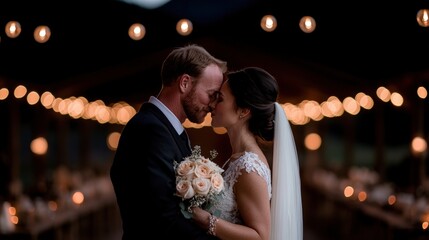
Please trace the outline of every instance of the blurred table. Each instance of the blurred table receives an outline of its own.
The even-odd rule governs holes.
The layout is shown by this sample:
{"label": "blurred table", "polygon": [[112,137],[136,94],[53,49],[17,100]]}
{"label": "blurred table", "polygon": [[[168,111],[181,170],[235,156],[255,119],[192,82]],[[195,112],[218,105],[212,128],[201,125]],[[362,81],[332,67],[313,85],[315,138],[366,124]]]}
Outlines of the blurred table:
{"label": "blurred table", "polygon": [[34,222],[25,226],[17,226],[16,230],[10,233],[0,233],[0,239],[5,240],[85,240],[108,239],[110,235],[115,234],[120,230],[121,225],[119,213],[114,193],[96,197],[85,202],[80,205],[76,205],[65,209],[59,210],[50,217],[34,221]]}
{"label": "blurred table", "polygon": [[418,240],[429,239],[429,231],[422,229],[421,225],[409,220],[401,214],[390,209],[370,203],[353,201],[344,197],[341,193],[329,191],[316,185],[308,181],[303,181],[302,193],[303,195],[303,202],[304,224],[305,224],[328,239],[345,239],[350,240],[359,239],[414,240]]}

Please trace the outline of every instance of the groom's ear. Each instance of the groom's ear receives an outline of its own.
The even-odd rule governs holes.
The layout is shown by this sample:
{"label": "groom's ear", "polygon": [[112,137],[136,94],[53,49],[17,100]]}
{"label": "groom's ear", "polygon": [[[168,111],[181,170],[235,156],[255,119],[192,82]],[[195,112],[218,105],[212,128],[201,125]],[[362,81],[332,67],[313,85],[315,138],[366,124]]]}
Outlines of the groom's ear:
{"label": "groom's ear", "polygon": [[180,76],[178,80],[179,82],[179,87],[181,92],[183,93],[188,92],[191,87],[192,83],[192,79],[189,74],[184,74]]}

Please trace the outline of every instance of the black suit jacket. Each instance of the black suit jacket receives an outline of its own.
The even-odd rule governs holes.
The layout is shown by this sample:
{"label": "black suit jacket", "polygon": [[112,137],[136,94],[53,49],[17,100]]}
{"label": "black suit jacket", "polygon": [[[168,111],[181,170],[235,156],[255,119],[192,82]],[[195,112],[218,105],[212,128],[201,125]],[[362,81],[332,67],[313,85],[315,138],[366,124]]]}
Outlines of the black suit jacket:
{"label": "black suit jacket", "polygon": [[180,211],[179,204],[182,198],[175,196],[175,172],[173,166],[174,161],[179,162],[192,153],[186,143],[182,140],[166,117],[157,107],[150,103],[144,103],[138,112],[127,124],[123,129],[110,172],[110,176],[115,192],[122,220],[123,234],[123,240],[134,239],[145,239],[149,236],[154,236],[158,239],[216,239],[208,234],[189,219],[185,218]]}

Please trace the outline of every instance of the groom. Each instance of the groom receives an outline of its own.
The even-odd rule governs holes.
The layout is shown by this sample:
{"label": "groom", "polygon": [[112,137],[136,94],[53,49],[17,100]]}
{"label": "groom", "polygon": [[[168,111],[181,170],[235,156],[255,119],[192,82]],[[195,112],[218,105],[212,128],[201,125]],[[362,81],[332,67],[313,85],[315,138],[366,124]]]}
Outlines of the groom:
{"label": "groom", "polygon": [[150,237],[155,235],[157,239],[214,239],[182,214],[179,205],[181,198],[176,196],[175,172],[173,166],[174,161],[179,162],[192,153],[187,140],[183,140],[180,135],[187,136],[182,124],[187,119],[195,123],[202,123],[206,115],[213,108],[227,69],[227,63],[214,57],[203,48],[197,45],[190,45],[174,49],[164,60],[161,71],[162,87],[157,97],[151,96],[147,102],[143,103],[139,111],[127,124],[123,129],[114,160],[110,170],[110,176],[115,192],[121,216],[123,232],[122,240]]}

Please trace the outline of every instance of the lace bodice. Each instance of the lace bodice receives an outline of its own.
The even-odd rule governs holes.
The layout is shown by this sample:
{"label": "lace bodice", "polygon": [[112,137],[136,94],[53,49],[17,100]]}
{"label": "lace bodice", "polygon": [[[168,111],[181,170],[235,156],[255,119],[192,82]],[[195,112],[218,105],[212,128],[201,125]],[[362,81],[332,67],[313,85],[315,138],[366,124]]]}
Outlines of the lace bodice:
{"label": "lace bodice", "polygon": [[250,172],[256,172],[265,179],[268,185],[268,194],[271,199],[271,175],[270,170],[260,159],[257,154],[250,152],[246,152],[236,160],[231,162],[229,166],[223,174],[224,181],[225,187],[224,191],[219,195],[215,201],[211,203],[207,210],[213,214],[225,220],[235,223],[242,223],[240,215],[238,211],[236,200],[233,190],[234,185],[237,181],[238,177],[242,174],[242,169],[249,173]]}

